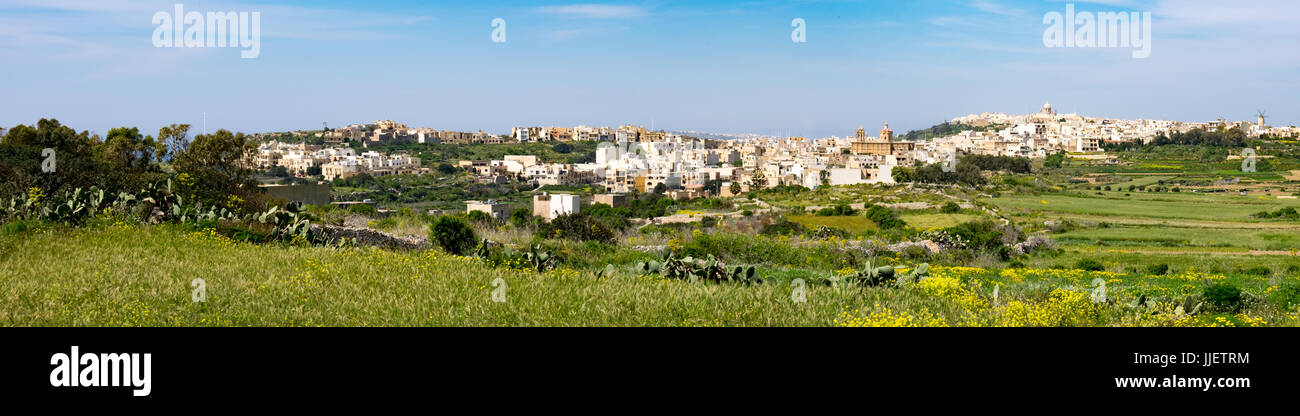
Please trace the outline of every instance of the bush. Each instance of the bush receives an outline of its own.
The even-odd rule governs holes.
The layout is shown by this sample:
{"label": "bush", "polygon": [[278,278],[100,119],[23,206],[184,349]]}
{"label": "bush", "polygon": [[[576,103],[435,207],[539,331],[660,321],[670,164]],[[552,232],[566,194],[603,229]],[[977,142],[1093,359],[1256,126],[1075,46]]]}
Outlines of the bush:
{"label": "bush", "polygon": [[1090,259],[1082,259],[1075,263],[1074,269],[1090,271],[1103,271],[1105,270],[1104,266],[1100,263],[1094,260]]}
{"label": "bush", "polygon": [[539,226],[539,235],[549,238],[557,239],[562,238],[577,241],[594,241],[606,243],[613,243],[615,238],[614,232],[596,219],[582,213],[562,215],[553,219],[550,223],[546,223]]}
{"label": "bush", "polygon": [[718,218],[711,216],[707,216],[701,219],[701,226],[704,228],[712,228],[716,226],[718,222]]}
{"label": "bush", "polygon": [[866,215],[869,219],[877,224],[880,228],[886,230],[906,227],[906,222],[898,218],[896,214],[890,209],[877,205],[872,205],[866,209]]}
{"label": "bush", "polygon": [[1258,266],[1245,270],[1244,274],[1255,276],[1268,276],[1272,274],[1272,272],[1268,267]]}
{"label": "bush", "polygon": [[1004,234],[999,225],[989,220],[964,223],[944,230],[942,230],[946,233],[957,238],[961,241],[965,242],[965,247],[978,251],[997,251],[1001,248],[1005,247],[1003,244],[1003,238]]}
{"label": "bush", "polygon": [[1147,269],[1147,273],[1151,275],[1166,275],[1169,270],[1169,264],[1156,264],[1154,265],[1150,265]]}
{"label": "bush", "polygon": [[842,239],[847,239],[850,235],[848,231],[832,227],[822,226],[818,226],[818,228],[812,232],[811,236],[816,239],[828,239],[834,237]]}
{"label": "bush", "polygon": [[808,229],[802,224],[783,219],[778,222],[766,225],[760,230],[760,234],[769,236],[782,235],[788,236],[801,235],[808,233]]}
{"label": "bush", "polygon": [[456,255],[464,255],[475,247],[477,243],[477,238],[472,228],[463,220],[449,216],[441,216],[432,222],[430,229],[430,240],[442,247],[444,251]]}
{"label": "bush", "polygon": [[349,212],[369,217],[373,217],[377,215],[377,211],[376,208],[368,204],[356,204],[349,207]]}
{"label": "bush", "polygon": [[473,223],[482,224],[491,224],[495,222],[494,218],[490,215],[484,212],[480,211],[471,211],[466,213],[466,220]]}
{"label": "bush", "polygon": [[848,205],[841,204],[834,207],[823,208],[817,211],[818,216],[832,217],[833,216],[851,216],[856,214],[856,210],[853,209]]}
{"label": "bush", "polygon": [[1218,283],[1205,288],[1203,294],[1207,302],[1218,310],[1229,311],[1235,312],[1241,308],[1242,304],[1241,290],[1237,286],[1226,283]]}
{"label": "bush", "polygon": [[516,227],[521,228],[531,226],[534,222],[534,216],[526,209],[520,209],[512,212],[510,219],[510,223]]}
{"label": "bush", "polygon": [[957,213],[961,211],[961,207],[956,203],[951,201],[944,204],[941,209],[941,213]]}

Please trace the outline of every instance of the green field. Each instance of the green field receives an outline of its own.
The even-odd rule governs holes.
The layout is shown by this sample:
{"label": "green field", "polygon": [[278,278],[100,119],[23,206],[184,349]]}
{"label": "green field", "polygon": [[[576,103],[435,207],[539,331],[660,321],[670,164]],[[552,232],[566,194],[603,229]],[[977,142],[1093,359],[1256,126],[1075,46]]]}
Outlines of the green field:
{"label": "green field", "polygon": [[904,213],[899,217],[906,222],[909,227],[919,230],[926,230],[934,228],[945,228],[952,227],[967,222],[978,220],[982,216],[971,214],[954,214],[932,213]]}
{"label": "green field", "polygon": [[1276,229],[1226,229],[1156,226],[1115,226],[1108,228],[1096,228],[1071,231],[1054,236],[1060,243],[1087,246],[1123,248],[1160,247],[1179,249],[1203,248],[1207,251],[1262,250],[1267,251],[1288,251],[1300,248],[1300,227]]}
{"label": "green field", "polygon": [[[1269,277],[1181,269],[1167,276],[1074,270],[969,268],[934,266],[927,281],[896,288],[828,287],[818,282],[838,273],[763,263],[758,274],[766,283],[758,285],[704,283],[638,275],[625,268],[599,279],[592,270],[561,268],[541,274],[516,266],[492,266],[473,258],[446,255],[438,251],[407,252],[366,249],[336,249],[238,243],[218,234],[169,226],[120,226],[69,230],[33,230],[7,235],[1,254],[7,267],[0,271],[0,326],[729,326],[1106,326],[1297,325],[1297,313],[1263,303],[1241,313],[1178,315],[1171,308],[1137,314],[1123,304],[1141,296],[1168,300],[1197,291],[1201,278],[1231,282],[1262,296],[1274,290]],[[1089,301],[1088,288],[1100,279],[1110,283],[1109,295],[1119,303],[1108,305]],[[205,302],[194,302],[191,282],[198,277],[206,282]],[[493,282],[505,282],[503,293]]]}
{"label": "green field", "polygon": [[824,226],[844,230],[855,235],[862,234],[880,229],[877,225],[865,216],[826,216],[804,215],[792,215],[787,217],[788,220],[798,223],[810,228],[816,228],[820,226]]}
{"label": "green field", "polygon": [[1010,195],[989,200],[1000,207],[1014,213],[1027,213],[1064,216],[1079,215],[1123,218],[1137,218],[1171,220],[1192,220],[1242,222],[1257,222],[1250,215],[1262,211],[1273,211],[1283,207],[1300,207],[1300,200],[1285,200],[1272,197],[1256,197],[1216,194],[1170,193],[1147,194],[1143,193],[1131,193],[1129,197],[1120,192],[1102,192],[1102,195],[1049,194],[1036,195]]}

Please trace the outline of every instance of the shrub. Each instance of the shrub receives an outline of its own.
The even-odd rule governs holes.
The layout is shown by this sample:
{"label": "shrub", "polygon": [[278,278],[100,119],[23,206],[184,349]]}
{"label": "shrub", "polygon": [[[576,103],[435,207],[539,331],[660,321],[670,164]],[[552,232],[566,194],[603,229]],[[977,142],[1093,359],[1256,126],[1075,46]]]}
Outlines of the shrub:
{"label": "shrub", "polygon": [[1105,270],[1104,266],[1100,263],[1094,260],[1090,259],[1082,259],[1075,263],[1074,269],[1090,271],[1103,271]]}
{"label": "shrub", "polygon": [[349,212],[370,217],[377,215],[377,210],[372,206],[368,204],[356,204],[349,207]]}
{"label": "shrub", "polygon": [[980,251],[993,251],[1003,247],[1003,232],[998,225],[991,221],[986,220],[964,223],[954,227],[944,230],[944,232],[959,239],[964,242],[966,247]]}
{"label": "shrub", "polygon": [[941,209],[941,213],[957,213],[961,211],[961,207],[956,203],[951,201],[944,204]]}
{"label": "shrub", "polygon": [[849,235],[848,231],[832,227],[824,226],[818,226],[818,228],[812,232],[812,237],[818,239],[828,239],[834,237],[842,239],[847,239]]}
{"label": "shrub", "polygon": [[893,210],[877,205],[872,205],[867,208],[866,215],[870,220],[874,222],[882,229],[886,230],[905,227],[907,223],[897,217]]}
{"label": "shrub", "polygon": [[1220,310],[1231,311],[1236,311],[1240,309],[1242,305],[1242,300],[1241,291],[1237,286],[1226,283],[1218,283],[1205,288],[1203,294],[1207,302],[1211,305]]}
{"label": "shrub", "polygon": [[747,209],[741,212],[744,217],[750,217],[754,215],[754,212],[751,210]]}
{"label": "shrub", "polygon": [[817,215],[820,216],[851,216],[856,214],[856,210],[853,209],[848,205],[841,204],[834,207],[825,208],[818,210]]}
{"label": "shrub", "polygon": [[534,223],[534,217],[527,209],[520,209],[512,212],[510,219],[511,224],[519,228],[530,226]]}
{"label": "shrub", "polygon": [[1268,276],[1272,274],[1272,272],[1269,268],[1261,266],[1257,266],[1244,271],[1245,274],[1255,276]]}
{"label": "shrub", "polygon": [[778,222],[766,225],[760,230],[760,234],[769,236],[780,235],[792,236],[795,235],[802,235],[808,233],[808,229],[802,224],[783,219]]}
{"label": "shrub", "polygon": [[1169,270],[1169,264],[1155,264],[1151,265],[1147,268],[1147,273],[1153,275],[1166,275]]}
{"label": "shrub", "polygon": [[711,216],[707,216],[701,219],[701,226],[704,228],[712,228],[716,226],[718,222],[718,218]]}
{"label": "shrub", "polygon": [[582,213],[562,215],[553,219],[550,223],[546,223],[539,226],[539,234],[548,238],[560,238],[578,241],[595,241],[607,243],[612,243],[615,238],[614,232],[599,221]]}
{"label": "shrub", "polygon": [[450,254],[463,255],[473,249],[477,243],[477,239],[473,230],[467,223],[460,219],[449,216],[441,216],[432,222],[430,226],[430,240],[437,244]]}
{"label": "shrub", "polygon": [[480,211],[471,211],[466,213],[466,220],[473,223],[484,224],[491,224],[494,222],[494,218],[490,215],[484,212]]}

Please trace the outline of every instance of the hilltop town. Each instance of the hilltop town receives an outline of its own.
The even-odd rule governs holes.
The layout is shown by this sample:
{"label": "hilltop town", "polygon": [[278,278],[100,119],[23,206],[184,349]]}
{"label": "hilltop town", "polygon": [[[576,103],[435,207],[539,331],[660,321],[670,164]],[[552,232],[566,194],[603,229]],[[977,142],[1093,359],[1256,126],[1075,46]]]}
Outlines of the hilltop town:
{"label": "hilltop town", "polygon": [[[823,186],[896,183],[894,169],[937,164],[966,154],[1040,159],[1059,153],[1098,160],[1106,146],[1121,143],[1146,143],[1158,137],[1195,130],[1239,129],[1249,136],[1300,137],[1297,127],[1268,127],[1263,116],[1256,122],[1183,122],[1164,120],[1128,120],[1061,114],[1047,102],[1038,113],[1019,115],[987,113],[954,118],[948,123],[901,140],[887,123],[872,137],[861,127],[852,136],[811,139],[802,137],[749,137],[732,140],[703,139],[675,132],[653,131],[638,126],[600,127],[518,127],[503,135],[414,128],[389,120],[309,133],[319,144],[270,141],[261,143],[253,160],[258,170],[282,167],[291,174],[333,181],[364,175],[375,177],[403,174],[430,174],[434,165],[449,165],[472,174],[480,183],[499,184],[522,182],[538,187],[569,187],[596,186],[611,194],[657,192],[682,201],[704,197],[729,197],[759,189],[790,185],[814,189]],[[420,145],[496,145],[524,143],[595,143],[593,157],[581,164],[544,160],[535,155],[508,155],[492,160],[424,160],[403,149],[390,155],[366,148],[402,149]],[[492,207],[496,201],[471,201],[466,207],[500,217],[505,210]],[[569,211],[541,209],[547,217]]]}

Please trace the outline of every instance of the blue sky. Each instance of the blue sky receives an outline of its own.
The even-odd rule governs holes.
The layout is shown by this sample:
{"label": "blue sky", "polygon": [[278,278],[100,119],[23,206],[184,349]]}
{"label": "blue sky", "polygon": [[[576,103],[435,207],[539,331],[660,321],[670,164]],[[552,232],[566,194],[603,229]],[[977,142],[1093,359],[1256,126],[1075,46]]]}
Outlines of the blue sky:
{"label": "blue sky", "polygon": [[[897,130],[920,128],[973,112],[1028,113],[1050,100],[1058,110],[1096,116],[1202,121],[1216,118],[1253,119],[1257,109],[1267,109],[1275,125],[1300,124],[1300,2],[1289,0],[1223,2],[1214,0],[1111,0],[1073,3],[1079,11],[1149,11],[1154,15],[1152,56],[1133,60],[1128,49],[1051,49],[1043,46],[1044,13],[1066,11],[1064,1],[995,0],[839,1],[453,1],[186,1],[185,11],[257,11],[262,15],[261,55],[241,60],[238,48],[154,48],[154,12],[173,10],[176,1],[130,0],[0,0],[0,125],[30,124],[51,116],[75,128],[100,132],[126,124],[151,132],[170,122],[200,125],[205,111],[209,130],[224,128],[247,132],[298,130],[390,119],[421,127],[503,133],[517,125],[642,125],[665,129],[811,136],[850,135],[860,125],[873,131],[887,121]],[[791,42],[792,19],[807,21],[807,43]],[[491,21],[506,19],[507,43],[493,43]]]}

